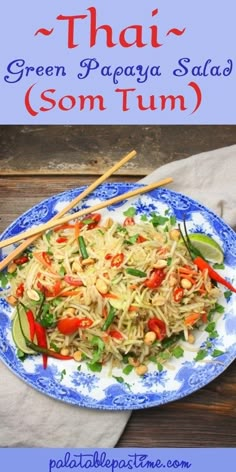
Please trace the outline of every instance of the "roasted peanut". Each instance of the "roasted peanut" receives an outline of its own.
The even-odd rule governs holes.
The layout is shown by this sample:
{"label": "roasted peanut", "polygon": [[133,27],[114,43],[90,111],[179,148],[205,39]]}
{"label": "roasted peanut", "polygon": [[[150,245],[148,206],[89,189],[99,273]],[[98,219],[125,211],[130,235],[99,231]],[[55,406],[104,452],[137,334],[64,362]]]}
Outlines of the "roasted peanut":
{"label": "roasted peanut", "polygon": [[135,371],[137,375],[141,376],[145,374],[148,370],[147,366],[143,364],[139,365],[138,367],[136,367]]}
{"label": "roasted peanut", "polygon": [[102,294],[106,294],[108,291],[108,287],[106,283],[101,279],[97,279],[96,283],[96,287],[98,291]]}
{"label": "roasted peanut", "polygon": [[181,281],[181,287],[188,290],[191,289],[192,285],[191,281],[185,278],[184,277]]}
{"label": "roasted peanut", "polygon": [[74,351],[73,357],[75,361],[80,362],[82,358],[82,354],[81,351],[76,351],[75,353]]}
{"label": "roasted peanut", "polygon": [[17,298],[12,295],[11,295],[6,298],[6,299],[8,303],[12,306],[16,306],[17,304],[17,300],[18,302]]}
{"label": "roasted peanut", "polygon": [[165,268],[167,265],[167,261],[163,259],[159,259],[153,266],[155,268],[162,269],[160,268]]}
{"label": "roasted peanut", "polygon": [[14,273],[17,268],[17,266],[14,262],[10,264],[9,265],[7,271],[7,272],[11,274]]}
{"label": "roasted peanut", "polygon": [[153,344],[154,343],[156,339],[156,335],[154,331],[150,331],[146,333],[144,337],[144,343],[149,346]]}
{"label": "roasted peanut", "polygon": [[170,234],[170,239],[174,241],[178,241],[180,237],[180,231],[177,229],[172,229],[169,234]]}
{"label": "roasted peanut", "polygon": [[64,348],[61,349],[60,354],[64,356],[68,356],[69,354],[69,349],[64,347]]}
{"label": "roasted peanut", "polygon": [[88,258],[83,260],[82,259],[81,266],[93,265],[95,262],[96,261],[92,258]]}

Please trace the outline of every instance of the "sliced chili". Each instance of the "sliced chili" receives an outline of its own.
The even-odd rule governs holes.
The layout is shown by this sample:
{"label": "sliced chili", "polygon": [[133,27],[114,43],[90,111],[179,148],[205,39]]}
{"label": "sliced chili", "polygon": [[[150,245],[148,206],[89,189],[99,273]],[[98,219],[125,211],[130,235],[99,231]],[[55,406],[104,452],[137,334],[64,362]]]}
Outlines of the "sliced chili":
{"label": "sliced chili", "polygon": [[184,295],[184,289],[180,287],[176,287],[173,292],[173,297],[175,302],[177,302],[177,303],[181,301]]}
{"label": "sliced chili", "polygon": [[19,265],[19,266],[24,264],[28,262],[29,260],[28,256],[21,256],[21,257],[14,259],[14,263],[17,265]]}
{"label": "sliced chili", "polygon": [[150,277],[144,283],[145,286],[151,289],[154,289],[159,287],[164,279],[165,279],[165,273],[163,269],[154,269],[151,273]]}
{"label": "sliced chili", "polygon": [[83,283],[81,279],[68,275],[67,275],[64,277],[64,281],[71,286],[78,287],[83,286]]}
{"label": "sliced chili", "polygon": [[29,327],[30,336],[30,340],[33,342],[36,331],[35,324],[35,320],[33,312],[31,310],[27,310],[26,312],[26,316],[28,321]]}
{"label": "sliced chili", "polygon": [[64,318],[60,320],[59,320],[57,324],[57,327],[60,332],[65,335],[71,335],[73,334],[80,328],[84,329],[89,327],[92,326],[93,322],[91,319],[87,318],[81,318],[83,319],[75,318]]}
{"label": "sliced chili", "polygon": [[[34,325],[35,327],[35,332],[38,344],[39,347],[47,350],[47,337],[46,330],[40,323],[35,321]],[[45,370],[47,367],[47,354],[43,353],[43,366]]]}
{"label": "sliced chili", "polygon": [[60,237],[56,239],[56,242],[59,243],[64,243],[68,241],[68,238],[66,237]]}
{"label": "sliced chili", "polygon": [[20,298],[23,297],[24,293],[24,283],[20,283],[22,284],[19,284],[16,290],[16,296]]}
{"label": "sliced chili", "polygon": [[159,341],[163,340],[166,336],[166,327],[165,322],[155,317],[153,318],[151,318],[148,322],[148,326],[149,330],[155,332],[156,336]]}
{"label": "sliced chili", "polygon": [[120,331],[113,329],[115,330],[110,330],[108,334],[113,338],[120,340],[123,339],[123,335]]}
{"label": "sliced chili", "polygon": [[133,217],[129,217],[125,218],[123,225],[124,227],[134,225],[135,223],[135,221]]}
{"label": "sliced chili", "polygon": [[116,254],[111,260],[111,267],[118,267],[123,263],[124,259],[124,254],[122,253],[118,253],[120,254]]}

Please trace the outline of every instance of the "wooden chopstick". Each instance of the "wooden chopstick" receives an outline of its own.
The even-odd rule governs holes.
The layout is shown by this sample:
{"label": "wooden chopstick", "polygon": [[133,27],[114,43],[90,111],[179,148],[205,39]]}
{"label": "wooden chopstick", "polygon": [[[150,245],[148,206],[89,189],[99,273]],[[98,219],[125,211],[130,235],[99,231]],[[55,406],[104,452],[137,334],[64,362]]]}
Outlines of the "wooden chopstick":
{"label": "wooden chopstick", "polygon": [[171,178],[167,178],[157,182],[153,183],[146,186],[135,189],[126,193],[112,198],[93,206],[68,215],[59,219],[54,219],[44,224],[40,225],[25,232],[23,232],[13,237],[7,239],[0,242],[0,248],[13,244],[23,239],[30,238],[41,233],[46,231],[54,227],[68,222],[79,217],[86,215],[86,214],[95,212],[111,205],[113,205],[123,200],[125,200],[140,194],[146,193],[158,187],[171,183],[174,180]]}
{"label": "wooden chopstick", "polygon": [[[117,163],[90,185],[77,197],[73,200],[63,209],[59,213],[53,217],[51,221],[58,219],[63,216],[81,201],[87,196],[96,188],[130,160],[138,154],[133,150],[125,156]],[[8,255],[6,256],[4,260],[0,262],[0,271],[4,269],[8,264],[22,252],[33,242],[39,237],[39,233],[27,239],[19,246]]]}

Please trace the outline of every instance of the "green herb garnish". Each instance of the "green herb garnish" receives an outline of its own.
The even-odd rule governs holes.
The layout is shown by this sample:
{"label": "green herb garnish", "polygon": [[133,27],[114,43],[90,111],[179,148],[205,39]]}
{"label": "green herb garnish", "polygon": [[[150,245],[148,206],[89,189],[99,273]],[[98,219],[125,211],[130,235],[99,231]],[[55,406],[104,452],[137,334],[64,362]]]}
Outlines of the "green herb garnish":
{"label": "green herb garnish", "polygon": [[224,354],[226,354],[222,351],[217,349],[215,349],[212,354],[213,357],[215,358],[220,356]]}
{"label": "green herb garnish", "polygon": [[124,213],[123,211],[124,216],[130,217],[134,217],[136,213],[136,209],[133,207],[128,208]]}
{"label": "green herb garnish", "polygon": [[207,357],[208,355],[208,351],[203,349],[200,349],[197,354],[195,358],[193,359],[196,361],[200,361]]}
{"label": "green herb garnish", "polygon": [[93,372],[101,372],[102,368],[102,364],[97,362],[93,362],[95,363],[87,363],[87,367]]}
{"label": "green herb garnish", "polygon": [[223,264],[215,263],[213,266],[214,269],[223,270],[225,269],[225,265],[222,263]]}
{"label": "green herb garnish", "polygon": [[178,359],[178,358],[183,357],[184,353],[184,351],[182,347],[181,346],[177,346],[173,349],[172,354],[173,356]]}
{"label": "green herb garnish", "polygon": [[123,371],[122,371],[125,375],[129,375],[132,371],[134,368],[132,365],[126,365],[128,366],[124,367]]}

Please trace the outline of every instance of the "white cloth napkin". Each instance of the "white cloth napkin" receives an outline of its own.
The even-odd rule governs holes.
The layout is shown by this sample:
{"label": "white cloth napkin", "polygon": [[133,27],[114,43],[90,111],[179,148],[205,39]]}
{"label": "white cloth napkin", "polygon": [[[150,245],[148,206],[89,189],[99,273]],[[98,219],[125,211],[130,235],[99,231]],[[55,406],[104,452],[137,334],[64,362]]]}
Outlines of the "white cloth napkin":
{"label": "white cloth napkin", "polygon": [[[74,448],[99,447],[106,448],[115,446],[130,416],[130,412],[109,412],[85,409],[65,404],[42,395],[28,386],[14,375],[0,362],[0,447],[67,447]],[[174,177],[174,182],[168,187],[196,199],[210,208],[227,222],[232,227],[236,226],[236,145],[230,147],[200,154],[195,156],[170,163],[158,169],[144,179],[141,183],[150,183],[166,177]]]}

